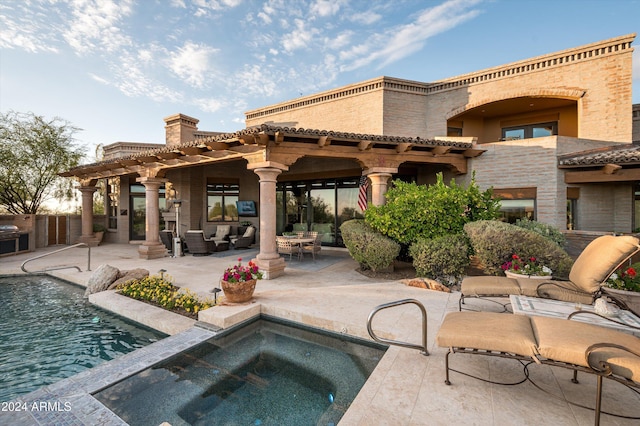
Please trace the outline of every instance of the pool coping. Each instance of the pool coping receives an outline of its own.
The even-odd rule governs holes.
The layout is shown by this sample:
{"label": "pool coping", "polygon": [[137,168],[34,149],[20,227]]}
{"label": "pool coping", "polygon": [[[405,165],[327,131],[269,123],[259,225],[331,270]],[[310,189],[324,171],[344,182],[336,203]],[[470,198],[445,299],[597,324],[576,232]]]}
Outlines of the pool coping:
{"label": "pool coping", "polygon": [[3,423],[15,425],[75,425],[79,426],[90,425],[117,425],[124,426],[128,424],[92,396],[103,389],[155,365],[160,362],[191,348],[216,335],[220,330],[207,324],[198,323],[189,329],[167,337],[161,340],[75,375],[14,399],[7,404],[8,411],[2,413]]}

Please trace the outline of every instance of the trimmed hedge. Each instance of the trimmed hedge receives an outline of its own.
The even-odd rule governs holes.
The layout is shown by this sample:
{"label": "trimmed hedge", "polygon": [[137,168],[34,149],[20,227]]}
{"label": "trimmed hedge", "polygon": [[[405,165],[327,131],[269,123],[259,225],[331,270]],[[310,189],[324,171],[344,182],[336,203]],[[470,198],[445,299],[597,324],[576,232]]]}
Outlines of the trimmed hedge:
{"label": "trimmed hedge", "polygon": [[388,238],[370,228],[363,220],[356,219],[345,222],[340,226],[343,240],[352,258],[357,261],[362,269],[370,269],[374,271],[379,271],[390,267],[400,252],[400,245]]}
{"label": "trimmed hedge", "polygon": [[562,248],[565,246],[566,240],[565,235],[561,233],[559,229],[551,225],[535,221],[529,220],[525,218],[516,220],[515,225],[519,227],[533,231],[555,242],[558,246]]}
{"label": "trimmed hedge", "polygon": [[463,227],[470,240],[473,251],[483,265],[487,273],[500,276],[503,272],[501,268],[503,263],[510,259],[513,254],[517,254],[521,257],[534,257],[540,260],[542,264],[552,269],[554,278],[567,278],[571,267],[573,263],[573,259],[553,241],[533,231],[514,225],[497,221],[482,221],[470,222]]}
{"label": "trimmed hedge", "polygon": [[417,276],[430,278],[438,281],[446,285],[452,285],[458,283],[464,275],[466,270],[470,263],[469,254],[470,247],[466,235],[462,234],[454,234],[430,239],[420,239],[415,243],[410,246],[409,252],[412,257]]}

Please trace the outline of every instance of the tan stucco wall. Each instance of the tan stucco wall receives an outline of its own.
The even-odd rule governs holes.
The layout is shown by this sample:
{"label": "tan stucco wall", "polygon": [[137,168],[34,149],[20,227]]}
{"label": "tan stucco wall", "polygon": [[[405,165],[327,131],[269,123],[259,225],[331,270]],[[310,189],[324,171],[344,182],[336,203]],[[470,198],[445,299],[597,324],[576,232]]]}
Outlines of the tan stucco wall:
{"label": "tan stucco wall", "polygon": [[[245,121],[247,127],[265,123],[287,127],[294,127],[312,129],[373,134],[383,134],[383,91],[381,87],[374,87],[366,81],[357,84],[319,93],[309,97],[298,98],[292,101],[247,112],[247,117]],[[271,111],[268,115],[260,116],[260,112]],[[314,103],[310,103],[312,98]]]}
{"label": "tan stucco wall", "polygon": [[[465,111],[491,102],[528,96],[570,99],[576,102],[576,107],[547,111],[543,113],[557,113],[561,117],[562,135],[601,140],[628,142],[632,140],[632,125],[630,120],[620,120],[620,117],[630,117],[632,113],[632,59],[631,36],[619,37],[431,83],[425,83],[386,77],[382,77],[247,112],[246,125],[276,122],[301,127],[365,133],[431,138],[447,135],[447,119]],[[499,139],[499,126],[465,122],[464,136],[476,136],[489,141]]]}

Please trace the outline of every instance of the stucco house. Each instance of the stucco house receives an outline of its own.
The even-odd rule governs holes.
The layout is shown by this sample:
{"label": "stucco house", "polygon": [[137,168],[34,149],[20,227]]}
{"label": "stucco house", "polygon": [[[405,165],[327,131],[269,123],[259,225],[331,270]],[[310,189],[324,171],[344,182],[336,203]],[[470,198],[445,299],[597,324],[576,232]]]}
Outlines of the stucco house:
{"label": "stucco house", "polygon": [[[82,241],[91,241],[92,199],[98,179],[106,179],[109,242],[141,241],[139,252],[144,259],[167,255],[165,247],[159,240],[159,229],[167,227],[183,235],[189,229],[203,229],[208,236],[221,224],[238,225],[246,220],[257,227],[260,252],[256,260],[270,278],[281,274],[286,264],[276,251],[275,236],[286,230],[319,230],[326,245],[342,245],[339,227],[346,220],[363,216],[357,201],[362,176],[369,181],[369,203],[384,204],[384,195],[391,179],[402,179],[424,184],[433,183],[437,173],[466,185],[473,175],[481,188],[492,187],[501,200],[505,220],[527,217],[568,230],[631,232],[640,226],[639,208],[640,148],[632,143],[640,140],[640,105],[632,105],[632,45],[635,33],[434,82],[417,82],[384,76],[246,112],[246,128],[229,134],[199,130],[199,120],[179,113],[165,118],[166,140],[162,145],[119,142],[105,147],[104,161],[79,167],[62,174],[78,179],[83,197]],[[175,199],[180,200],[177,221]]]}

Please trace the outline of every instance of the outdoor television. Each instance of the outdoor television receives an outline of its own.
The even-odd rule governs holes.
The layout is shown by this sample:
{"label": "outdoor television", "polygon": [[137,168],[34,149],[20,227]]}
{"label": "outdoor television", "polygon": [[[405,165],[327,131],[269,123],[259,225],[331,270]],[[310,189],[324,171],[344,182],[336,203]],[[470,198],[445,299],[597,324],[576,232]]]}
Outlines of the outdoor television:
{"label": "outdoor television", "polygon": [[255,203],[256,202],[249,200],[245,201],[238,201],[236,202],[238,214],[238,216],[253,216],[253,217],[257,216],[257,213]]}

